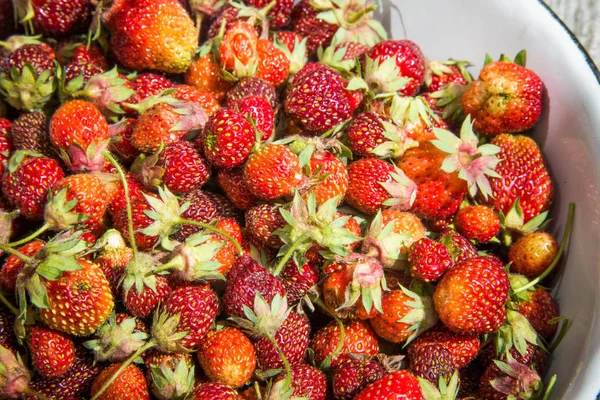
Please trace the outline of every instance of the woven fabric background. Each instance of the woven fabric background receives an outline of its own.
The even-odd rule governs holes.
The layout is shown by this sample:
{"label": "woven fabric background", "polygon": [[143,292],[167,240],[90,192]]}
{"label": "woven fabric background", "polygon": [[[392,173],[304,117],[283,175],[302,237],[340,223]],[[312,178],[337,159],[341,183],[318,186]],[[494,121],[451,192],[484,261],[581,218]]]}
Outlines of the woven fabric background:
{"label": "woven fabric background", "polygon": [[598,66],[600,66],[600,0],[544,0],[547,3],[575,34],[586,48]]}

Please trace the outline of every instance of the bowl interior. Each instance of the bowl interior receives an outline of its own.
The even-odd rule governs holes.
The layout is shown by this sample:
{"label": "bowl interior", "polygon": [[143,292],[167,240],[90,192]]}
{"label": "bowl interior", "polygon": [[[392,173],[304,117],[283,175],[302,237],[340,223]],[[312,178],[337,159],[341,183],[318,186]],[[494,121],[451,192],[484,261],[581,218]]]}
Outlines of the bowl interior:
{"label": "bowl interior", "polygon": [[552,230],[559,238],[562,234],[567,214],[568,202],[575,202],[577,207],[574,229],[562,271],[556,279],[555,292],[559,303],[561,315],[571,320],[572,326],[553,356],[550,374],[559,374],[552,398],[586,399],[597,398],[600,388],[597,372],[600,367],[600,325],[597,315],[600,311],[599,245],[600,227],[599,187],[600,177],[600,80],[589,61],[565,28],[542,3],[534,0],[499,0],[495,1],[455,0],[383,1],[378,13],[394,39],[408,38],[419,44],[428,58],[444,60],[450,58],[469,60],[475,64],[471,71],[476,74],[481,67],[486,53],[496,58],[502,53],[512,57],[522,49],[527,49],[527,65],[540,75],[546,86],[545,109],[533,135],[542,147],[551,171],[556,190]]}

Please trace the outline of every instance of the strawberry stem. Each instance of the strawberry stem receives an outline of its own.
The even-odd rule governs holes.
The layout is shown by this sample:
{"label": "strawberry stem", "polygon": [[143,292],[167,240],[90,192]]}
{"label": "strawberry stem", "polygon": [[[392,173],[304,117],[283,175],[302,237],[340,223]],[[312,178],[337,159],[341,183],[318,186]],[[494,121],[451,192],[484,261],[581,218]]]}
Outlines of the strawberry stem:
{"label": "strawberry stem", "polygon": [[342,321],[336,314],[336,313],[331,311],[327,305],[322,302],[323,301],[318,298],[313,302],[322,308],[333,317],[337,324],[340,330],[340,338],[336,347],[332,353],[325,358],[321,364],[321,368],[329,368],[331,361],[336,357],[340,355],[343,349],[345,341],[345,328]]}
{"label": "strawberry stem", "polygon": [[29,388],[27,388],[23,390],[23,394],[26,394],[34,397],[41,400],[49,400],[49,398],[41,393]]}
{"label": "strawberry stem", "polygon": [[550,381],[549,381],[543,396],[542,400],[548,400],[555,384],[557,379],[557,375],[553,375],[550,379]]}
{"label": "strawberry stem", "polygon": [[0,291],[0,300],[14,315],[19,316],[20,312],[19,311],[4,295],[3,291]]}
{"label": "strawberry stem", "polygon": [[547,276],[551,273],[558,263],[561,258],[564,251],[572,230],[573,223],[575,210],[575,203],[570,203],[568,212],[567,221],[560,246],[557,253],[552,262],[543,273],[533,280],[525,285],[516,289],[513,293],[517,294],[526,290],[536,285],[540,282]]}
{"label": "strawberry stem", "polygon": [[296,239],[284,255],[277,265],[273,274],[274,276],[278,276],[281,272],[284,267],[290,259],[297,248],[306,238],[307,234],[306,233],[301,235],[298,239]]}
{"label": "strawberry stem", "polygon": [[123,171],[121,167],[115,159],[109,152],[105,151],[103,154],[115,168],[118,173],[122,183],[126,202],[126,209],[128,222],[128,226],[129,240],[132,251],[133,257],[133,261],[136,262],[138,258],[138,250],[136,245],[133,225],[133,221],[131,205],[129,193],[129,189],[127,181]]}
{"label": "strawberry stem", "polygon": [[281,392],[285,393],[291,386],[292,380],[292,376],[290,364],[277,342],[271,334],[264,334],[273,345],[280,356],[284,365],[286,373],[286,377],[284,386]]}
{"label": "strawberry stem", "polygon": [[15,242],[9,243],[8,242],[7,246],[14,247],[19,246],[28,242],[36,238],[47,230],[49,229],[50,225],[46,223],[36,231],[24,238]]}
{"label": "strawberry stem", "polygon": [[244,251],[239,242],[228,233],[212,225],[196,221],[180,218],[177,222],[177,224],[184,225],[191,225],[199,227],[211,231],[220,235],[224,237],[228,240],[232,242],[236,248],[239,254],[242,255]]}
{"label": "strawberry stem", "polygon": [[95,400],[99,398],[104,391],[113,383],[124,370],[126,368],[138,357],[145,351],[151,348],[156,346],[156,342],[153,340],[151,340],[142,346],[126,360],[125,360],[117,370],[104,384],[94,395],[90,400]]}

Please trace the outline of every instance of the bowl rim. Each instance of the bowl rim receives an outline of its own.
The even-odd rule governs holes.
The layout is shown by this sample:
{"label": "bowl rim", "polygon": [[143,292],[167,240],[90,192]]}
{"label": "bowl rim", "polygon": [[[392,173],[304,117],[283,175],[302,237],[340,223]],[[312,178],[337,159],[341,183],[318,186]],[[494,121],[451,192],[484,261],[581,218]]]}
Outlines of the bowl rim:
{"label": "bowl rim", "polygon": [[577,47],[579,51],[583,54],[586,62],[593,73],[596,79],[599,86],[600,86],[600,70],[591,56],[587,50],[582,44],[574,33],[567,25],[545,1],[541,0],[537,0],[540,5],[550,14],[552,18],[556,20],[567,33],[572,41]]}

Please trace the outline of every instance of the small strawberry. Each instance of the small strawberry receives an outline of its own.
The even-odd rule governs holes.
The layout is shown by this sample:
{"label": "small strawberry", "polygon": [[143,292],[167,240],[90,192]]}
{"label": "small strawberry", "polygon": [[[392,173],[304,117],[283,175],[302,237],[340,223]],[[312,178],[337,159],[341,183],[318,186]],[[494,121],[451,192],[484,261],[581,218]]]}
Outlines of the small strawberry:
{"label": "small strawberry", "polygon": [[192,62],[185,74],[185,83],[199,89],[210,93],[220,102],[224,100],[227,93],[231,87],[231,83],[224,79],[219,64],[214,60],[214,56],[210,52],[192,61]]}
{"label": "small strawberry", "polygon": [[438,344],[450,352],[453,362],[453,366],[457,369],[462,368],[471,362],[478,354],[480,347],[480,339],[475,335],[467,335],[456,333],[441,325],[437,326],[428,330],[420,335],[413,341],[409,345],[408,350],[409,358],[413,358],[413,353],[418,350],[421,346],[434,344]]}
{"label": "small strawberry", "polygon": [[437,281],[443,275],[445,271],[452,267],[454,264],[453,260],[447,247],[440,243],[424,237],[420,239],[412,244],[408,253],[408,260],[411,267],[410,271],[412,276],[420,280],[427,282]]}
{"label": "small strawberry", "polygon": [[[92,64],[98,67],[103,71],[107,71],[109,69],[109,65],[104,53],[103,49],[99,46],[93,43],[88,45],[82,43],[73,48],[72,51],[71,63],[76,64]],[[63,65],[66,63],[62,63]]]}
{"label": "small strawberry", "polygon": [[49,139],[49,129],[48,131],[49,120],[47,116],[40,112],[35,112],[22,115],[15,120],[10,132],[10,137],[16,150],[27,150],[37,152],[43,154],[48,157],[55,157],[56,154]]}
{"label": "small strawberry", "polygon": [[[196,103],[200,108],[196,108],[192,107],[192,113],[200,113],[200,110],[206,114],[209,117],[215,114],[221,108],[217,99],[211,93],[201,90],[189,85],[182,84],[175,86],[175,90],[171,94],[175,99],[189,103]],[[203,119],[201,122],[204,123]]]}
{"label": "small strawberry", "polygon": [[89,23],[91,12],[91,7],[90,3],[84,0],[53,0],[49,1],[39,0],[32,0],[30,3],[33,10],[33,14],[32,22],[35,29],[46,36],[55,37],[62,37],[82,32],[86,28]]}
{"label": "small strawberry", "polygon": [[47,378],[51,378],[63,375],[73,366],[75,358],[75,347],[71,338],[65,334],[45,327],[42,325],[36,325],[31,327],[29,334],[29,340],[28,342],[33,364],[36,371]]}
{"label": "small strawberry", "polygon": [[[327,382],[324,373],[313,366],[306,364],[298,364],[291,367],[291,386],[288,390],[291,394],[292,398],[300,398],[312,400],[325,400],[327,392]],[[271,389],[271,395],[279,396],[285,388],[287,379],[285,374],[283,373],[274,379],[273,385]]]}
{"label": "small strawberry", "polygon": [[[0,271],[0,284],[5,291],[10,294],[16,294],[16,286],[19,274],[26,265],[24,261],[15,255],[9,255],[6,259]],[[39,240],[33,240],[23,245],[16,250],[20,253],[28,257],[34,257],[46,243]]]}
{"label": "small strawberry", "polygon": [[243,175],[244,171],[242,167],[238,168],[230,169],[220,169],[217,174],[217,180],[221,188],[231,202],[240,210],[247,211],[257,203],[258,199],[250,192],[245,183]]}
{"label": "small strawberry", "polygon": [[449,328],[457,333],[470,334],[483,334],[495,331],[502,325],[506,316],[506,310],[505,305],[508,295],[509,282],[506,274],[501,267],[482,257],[477,257],[459,263],[454,267],[446,272],[436,287],[433,298],[436,310],[442,322]]}
{"label": "small strawberry", "polygon": [[256,71],[256,76],[263,79],[276,87],[282,84],[288,76],[290,69],[290,62],[285,53],[274,45],[269,39],[259,39],[257,45],[258,65]]}
{"label": "small strawberry", "polygon": [[256,366],[256,357],[254,347],[248,338],[239,330],[235,328],[226,327],[220,330],[213,330],[209,331],[201,343],[197,353],[198,360],[208,378],[212,381],[220,383],[234,388],[238,388],[242,386],[251,378]]}
{"label": "small strawberry", "polygon": [[499,61],[487,64],[480,72],[479,78],[468,87],[461,100],[465,115],[470,114],[474,120],[474,130],[486,136],[492,136],[502,133],[517,133],[525,131],[533,127],[539,118],[542,108],[542,100],[543,82],[533,71],[515,63]]}
{"label": "small strawberry", "polygon": [[122,283],[123,291],[123,301],[129,313],[137,317],[144,318],[150,316],[159,305],[168,299],[171,294],[171,289],[166,278],[161,275],[153,275],[142,278],[143,283],[140,291],[137,282],[135,284],[126,276]]}
{"label": "small strawberry", "polygon": [[334,24],[328,22],[318,17],[319,9],[313,6],[310,0],[302,0],[295,5],[291,14],[293,31],[300,36],[308,38],[307,47],[310,53],[314,54],[320,46],[326,47],[330,42],[338,27]]}
{"label": "small strawberry", "polygon": [[451,83],[461,85],[465,85],[468,83],[472,82],[472,78],[465,68],[471,64],[467,61],[458,61],[452,59],[442,62],[443,61],[431,60],[427,61],[424,82],[424,90],[428,93],[439,91]]}
{"label": "small strawberry", "polygon": [[272,144],[264,147],[251,155],[245,165],[244,172],[244,179],[249,190],[256,196],[265,200],[273,200],[290,196],[294,190],[301,186],[305,181],[298,157],[286,146],[276,144]]}
{"label": "small strawberry", "polygon": [[247,211],[245,216],[247,233],[251,241],[259,247],[280,248],[283,244],[279,236],[272,234],[277,230],[284,227],[286,223],[279,210],[279,206],[268,204],[260,204],[254,206]]}
{"label": "small strawberry", "polygon": [[346,129],[348,145],[354,154],[365,157],[373,156],[373,150],[386,141],[384,134],[386,131],[381,117],[372,112],[367,112],[356,115]]}
{"label": "small strawberry", "polygon": [[371,400],[383,398],[393,400],[420,400],[422,396],[421,388],[417,379],[413,374],[405,370],[392,372],[370,385],[356,396],[354,400]]}
{"label": "small strawberry", "polygon": [[[277,0],[273,6],[268,11],[267,16],[269,19],[269,27],[272,29],[279,29],[288,25],[290,21],[290,16],[294,3],[292,0]],[[271,3],[267,0],[246,0],[245,4],[259,9],[263,9]]]}
{"label": "small strawberry", "polygon": [[[152,208],[145,199],[138,199],[131,202],[132,219],[135,242],[140,250],[145,251],[151,251],[158,242],[158,236],[147,234],[140,231],[151,225],[154,221],[146,215],[145,211],[151,211]],[[129,243],[130,247],[134,244],[130,243],[128,225],[128,219],[126,207],[124,207],[113,213],[113,228],[120,232],[123,237]]]}
{"label": "small strawberry", "polygon": [[[13,144],[13,140],[11,132],[11,128],[13,124],[8,120],[0,117],[0,177],[3,173],[11,153],[14,149]],[[26,135],[18,135],[19,139],[20,138]]]}
{"label": "small strawberry", "polygon": [[254,96],[250,96],[241,100],[236,104],[237,110],[242,114],[251,119],[257,132],[261,134],[260,137],[261,141],[266,141],[273,137],[274,132],[275,118],[274,112],[269,103],[265,98]]}
{"label": "small strawberry", "polygon": [[379,344],[376,336],[369,324],[363,321],[349,321],[344,324],[345,337],[341,351],[335,351],[341,339],[339,326],[336,322],[332,322],[326,326],[316,331],[310,343],[310,347],[314,350],[316,364],[321,366],[324,361],[330,366],[334,367],[343,359],[339,356],[343,354],[364,354],[373,356],[379,353]]}
{"label": "small strawberry", "polygon": [[540,275],[546,270],[556,257],[558,250],[558,245],[552,235],[544,232],[534,232],[524,236],[510,246],[508,254],[508,261],[511,263],[510,268],[511,272],[521,274],[533,279]]}
{"label": "small strawberry", "polygon": [[351,400],[368,385],[382,378],[386,372],[380,363],[374,359],[366,359],[355,357],[351,356],[342,356],[343,360],[333,369],[332,375],[333,397],[337,400]]}
{"label": "small strawberry", "polygon": [[558,324],[551,321],[559,317],[557,303],[549,292],[540,287],[536,287],[533,291],[528,291],[527,294],[528,299],[519,301],[516,306],[517,311],[525,316],[535,331],[542,337],[549,341],[554,335],[558,328]]}
{"label": "small strawberry", "polygon": [[252,96],[265,98],[275,111],[278,107],[278,98],[274,87],[259,77],[241,78],[236,85],[227,92],[226,100],[226,104],[228,108],[234,109],[237,103],[244,98]]}
{"label": "small strawberry", "polygon": [[[119,314],[119,317],[113,313],[105,324],[100,327],[95,334],[95,339],[86,341],[84,345],[94,353],[95,360],[98,362],[122,362],[126,360],[140,349],[145,344],[149,336],[147,328],[141,321],[134,317],[129,316],[125,314]],[[141,329],[137,329],[139,324]]]}
{"label": "small strawberry", "polygon": [[430,344],[424,344],[415,349],[412,353],[410,360],[410,371],[417,376],[428,380],[433,383],[437,383],[440,377],[448,381],[455,370],[452,354],[442,345],[435,342]]}
{"label": "small strawberry", "polygon": [[176,398],[185,398],[189,393],[193,391],[195,384],[195,367],[191,355],[179,353],[170,353],[154,352],[148,356],[144,360],[147,372],[146,379],[150,387],[150,392],[159,400],[168,400]]}
{"label": "small strawberry", "polygon": [[197,389],[192,393],[193,397],[193,400],[240,400],[240,398],[235,390],[227,386],[223,385],[219,383],[203,383],[197,387]]}
{"label": "small strawberry", "polygon": [[111,142],[108,149],[124,163],[130,163],[140,154],[139,150],[135,148],[132,142],[133,131],[136,120],[132,118],[126,118],[117,123],[109,125],[109,135],[111,138]]}
{"label": "small strawberry", "polygon": [[506,362],[498,360],[489,365],[481,377],[479,389],[480,395],[487,399],[498,400],[512,398],[534,398],[543,395],[543,390],[542,379],[539,373],[543,373],[542,369],[528,366],[510,358]]}
{"label": "small strawberry", "polygon": [[131,86],[135,93],[128,99],[128,103],[137,104],[149,97],[157,95],[163,91],[171,88],[174,86],[173,82],[162,75],[151,72],[145,72],[136,76],[131,81]]}
{"label": "small strawberry", "polygon": [[218,49],[219,61],[222,68],[236,77],[240,77],[253,76],[256,72],[258,64],[258,49],[257,51],[258,36],[253,26],[248,22],[240,19],[236,21],[227,28]]}
{"label": "small strawberry", "polygon": [[245,162],[253,148],[256,139],[254,129],[242,113],[231,110],[222,110],[210,117],[199,139],[204,154],[210,164],[218,168],[232,168],[240,165]]}
{"label": "small strawberry", "polygon": [[468,239],[477,241],[482,243],[487,242],[496,236],[500,229],[500,221],[497,215],[489,207],[481,205],[475,205],[462,208],[456,214],[454,219],[456,230]]}
{"label": "small strawberry", "polygon": [[[150,397],[146,381],[143,373],[139,368],[132,364],[128,365],[121,372],[121,363],[112,364],[107,367],[94,379],[91,391],[92,397],[99,400],[149,400]],[[99,396],[98,393],[105,385],[117,372],[118,375]]]}
{"label": "small strawberry", "polygon": [[310,181],[317,182],[307,192],[314,194],[317,205],[321,205],[336,197],[338,202],[342,201],[348,188],[349,180],[348,172],[346,166],[342,160],[328,150],[318,151],[313,153],[307,166]]}
{"label": "small strawberry", "polygon": [[466,238],[455,231],[448,229],[443,229],[440,234],[439,241],[447,247],[453,259],[455,264],[478,256],[477,250],[473,244]]}
{"label": "small strawberry", "polygon": [[306,263],[299,267],[293,261],[289,261],[283,269],[279,277],[285,289],[288,303],[291,307],[295,305],[319,282],[320,274],[318,267],[310,263]]}

